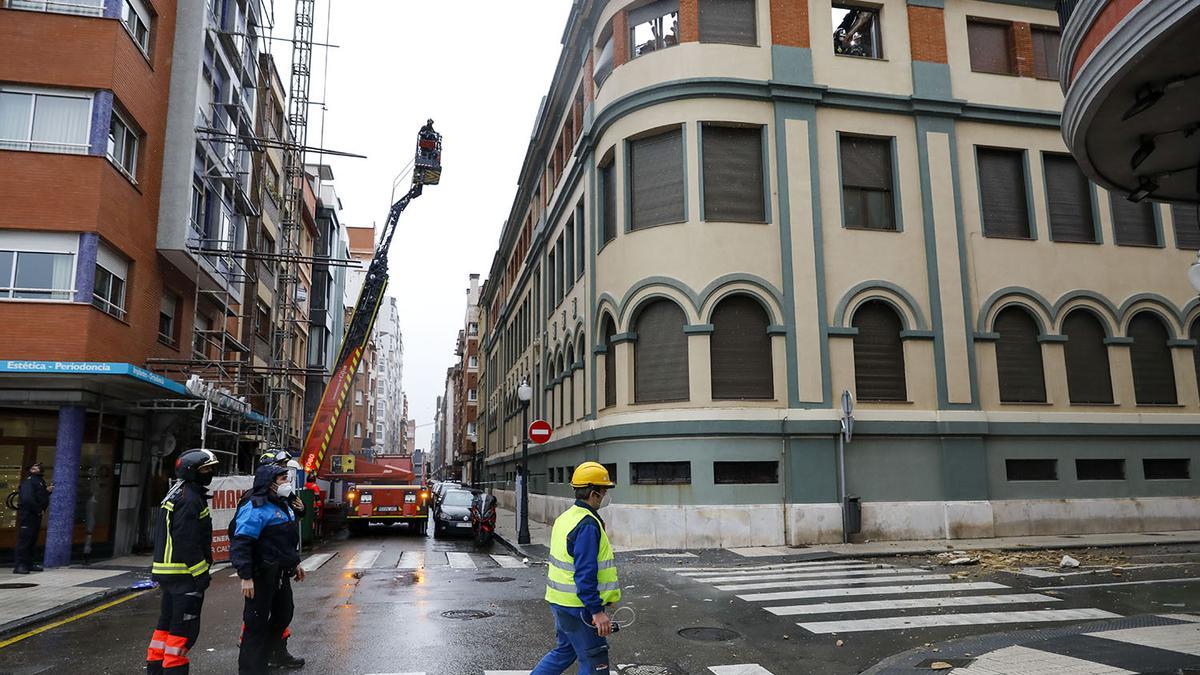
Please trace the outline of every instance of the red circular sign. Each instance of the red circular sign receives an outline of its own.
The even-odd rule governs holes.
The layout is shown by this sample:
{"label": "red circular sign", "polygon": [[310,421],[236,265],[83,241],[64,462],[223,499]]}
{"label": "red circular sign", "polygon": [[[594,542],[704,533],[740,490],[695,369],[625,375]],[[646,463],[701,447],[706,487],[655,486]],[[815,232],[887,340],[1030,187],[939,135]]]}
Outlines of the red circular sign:
{"label": "red circular sign", "polygon": [[531,442],[538,443],[544,443],[551,439],[552,429],[550,424],[543,420],[536,420],[530,424],[528,431],[528,436]]}

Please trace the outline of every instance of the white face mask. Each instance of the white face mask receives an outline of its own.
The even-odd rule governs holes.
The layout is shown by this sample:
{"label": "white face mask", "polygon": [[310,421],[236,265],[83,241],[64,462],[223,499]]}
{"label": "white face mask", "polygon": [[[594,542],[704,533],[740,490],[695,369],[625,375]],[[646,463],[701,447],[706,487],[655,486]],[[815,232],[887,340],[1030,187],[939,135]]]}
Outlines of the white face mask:
{"label": "white face mask", "polygon": [[598,508],[602,509],[610,505],[612,500],[611,499],[611,493],[606,492],[602,498],[601,502]]}
{"label": "white face mask", "polygon": [[279,484],[276,494],[281,498],[287,500],[295,494],[295,487],[289,483]]}

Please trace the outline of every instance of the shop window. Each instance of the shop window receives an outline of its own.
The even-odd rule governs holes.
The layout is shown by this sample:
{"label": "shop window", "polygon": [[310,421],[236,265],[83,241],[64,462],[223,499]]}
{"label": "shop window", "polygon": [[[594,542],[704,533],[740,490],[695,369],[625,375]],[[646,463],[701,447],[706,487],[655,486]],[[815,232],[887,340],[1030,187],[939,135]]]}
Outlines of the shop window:
{"label": "shop window", "polygon": [[1063,333],[1068,339],[1064,346],[1069,395],[1071,404],[1111,404],[1113,400],[1108,348],[1104,343],[1106,335],[1104,329],[1094,314],[1088,310],[1077,309],[1068,314],[1063,323]]}
{"label": "shop window", "polygon": [[1157,204],[1148,200],[1135,203],[1115,193],[1109,193],[1114,225],[1114,240],[1117,245],[1144,246],[1159,246],[1159,241],[1156,214]]}
{"label": "shop window", "polygon": [[1054,481],[1058,480],[1057,471],[1057,460],[1053,459],[1005,459],[1007,481]]}
{"label": "shop window", "polygon": [[752,46],[757,45],[756,17],[756,0],[700,0],[698,9],[699,17],[699,36],[702,43],[719,43]]}
{"label": "shop window", "polygon": [[883,55],[881,40],[880,10],[872,8],[834,4],[832,8],[832,18],[834,53],[840,55],[882,59]]}
{"label": "shop window", "polygon": [[686,186],[682,128],[676,128],[662,133],[630,141],[628,146],[629,152],[630,206],[631,222],[628,229],[637,230],[663,224],[684,222],[685,215]]}
{"label": "shop window", "polygon": [[175,347],[178,343],[178,317],[181,302],[178,295],[168,290],[163,290],[160,302],[160,311],[158,327],[158,340],[169,346]]}
{"label": "shop window", "polygon": [[714,329],[710,339],[710,355],[713,399],[719,400],[770,399],[774,397],[773,357],[771,339],[767,332],[769,319],[762,307],[755,299],[744,295],[735,295],[720,301],[714,310],[711,319]]}
{"label": "shop window", "polygon": [[766,221],[765,205],[766,197],[763,164],[763,127],[732,126],[705,124],[701,126],[704,220],[717,221],[761,223]]}
{"label": "shop window", "polygon": [[1026,310],[1013,306],[1002,310],[996,317],[993,330],[1000,335],[995,347],[1000,400],[1007,403],[1042,403],[1046,401],[1045,382],[1038,325]]}
{"label": "shop window", "polygon": [[1145,458],[1142,460],[1144,479],[1149,480],[1190,480],[1190,460],[1186,458]]}
{"label": "shop window", "polygon": [[617,211],[614,163],[610,157],[608,163],[599,167],[599,176],[601,196],[600,208],[601,212],[602,234],[602,245],[606,244],[616,238],[617,230]]}
{"label": "shop window", "polygon": [[141,0],[123,0],[121,17],[122,23],[135,43],[144,54],[148,55],[150,48],[150,38],[151,14]]}
{"label": "shop window", "polygon": [[1013,46],[1012,27],[1010,23],[968,18],[967,23],[967,32],[971,69],[976,72],[985,73],[1015,75],[1016,71]]}
{"label": "shop window", "polygon": [[75,254],[78,244],[78,234],[40,233],[9,230],[0,232],[0,299],[73,300],[75,292]]}
{"label": "shop window", "polygon": [[1076,459],[1076,479],[1081,480],[1125,480],[1125,459]]}
{"label": "shop window", "polygon": [[777,461],[717,461],[713,463],[714,479],[715,484],[775,484],[779,482]]}
{"label": "shop window", "polygon": [[1173,405],[1177,403],[1177,397],[1171,348],[1167,345],[1168,333],[1162,321],[1152,312],[1143,311],[1134,316],[1128,327],[1128,336],[1135,341],[1129,349],[1134,382],[1136,403],[1144,405]]}
{"label": "shop window", "polygon": [[131,179],[136,179],[139,142],[139,135],[132,125],[126,121],[123,115],[114,109],[111,117],[107,145],[107,157],[124,174]]}
{"label": "shop window", "polygon": [[25,10],[96,17],[104,15],[105,0],[8,0],[4,4],[6,8]]}
{"label": "shop window", "polygon": [[904,354],[900,333],[902,325],[895,311],[885,301],[873,300],[863,304],[855,311],[852,324],[858,331],[853,340],[856,396],[862,401],[903,401],[907,399]]}
{"label": "shop window", "polygon": [[683,329],[686,320],[683,311],[674,302],[667,300],[655,300],[646,305],[638,314],[634,329],[637,334],[634,352],[635,382],[634,398],[636,403],[648,403],[685,400],[689,399],[688,339]]}
{"label": "shop window", "polygon": [[630,464],[631,476],[631,483],[642,485],[674,485],[691,484],[691,464],[687,461],[671,461],[667,462],[634,462]]}
{"label": "shop window", "polygon": [[990,237],[1029,239],[1031,235],[1025,177],[1025,153],[1021,150],[979,147],[976,151],[984,235]]}
{"label": "shop window", "polygon": [[17,150],[84,155],[88,154],[92,96],[91,92],[78,94],[59,92],[50,92],[4,86],[0,88],[0,150]]}
{"label": "shop window", "polygon": [[1176,246],[1180,249],[1196,250],[1200,248],[1200,205],[1194,204],[1173,203],[1171,207],[1172,218],[1176,237]]}
{"label": "shop window", "polygon": [[1094,225],[1090,184],[1070,155],[1045,154],[1042,159],[1045,176],[1051,239],[1057,242],[1076,242],[1095,243],[1097,239],[1096,229]]}
{"label": "shop window", "polygon": [[860,137],[842,134],[839,138],[841,174],[843,199],[844,227],[853,229],[889,230],[897,230],[894,196],[894,178],[892,170],[892,139]]}
{"label": "shop window", "polygon": [[657,0],[651,3],[629,11],[628,22],[630,29],[630,59],[635,58],[679,44],[679,0]]}
{"label": "shop window", "polygon": [[1059,60],[1059,53],[1061,38],[1061,33],[1057,28],[1036,26],[1031,29],[1033,46],[1034,66],[1034,76],[1040,79],[1058,80]]}

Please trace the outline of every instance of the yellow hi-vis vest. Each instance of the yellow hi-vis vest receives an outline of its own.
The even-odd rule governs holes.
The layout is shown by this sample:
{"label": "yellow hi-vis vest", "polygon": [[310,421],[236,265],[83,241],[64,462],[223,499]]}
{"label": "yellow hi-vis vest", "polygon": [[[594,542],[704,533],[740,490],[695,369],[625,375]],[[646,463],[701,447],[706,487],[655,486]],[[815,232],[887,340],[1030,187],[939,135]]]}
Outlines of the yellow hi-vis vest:
{"label": "yellow hi-vis vest", "polygon": [[600,539],[597,557],[598,567],[598,590],[602,602],[607,605],[621,600],[621,592],[612,548],[602,523],[590,510],[574,505],[556,519],[551,534],[551,545],[545,601],[556,605],[568,607],[584,607],[583,603],[578,596],[574,579],[575,565],[567,546],[567,537],[584,518],[594,518],[600,529]]}

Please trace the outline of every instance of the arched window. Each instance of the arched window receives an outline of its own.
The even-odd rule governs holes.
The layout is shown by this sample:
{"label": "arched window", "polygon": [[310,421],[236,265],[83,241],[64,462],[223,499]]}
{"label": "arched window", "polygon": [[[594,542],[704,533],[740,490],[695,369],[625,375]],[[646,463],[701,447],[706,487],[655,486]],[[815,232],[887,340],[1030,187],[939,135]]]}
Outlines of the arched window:
{"label": "arched window", "polygon": [[1192,340],[1197,341],[1197,346],[1193,346],[1193,354],[1194,366],[1198,385],[1200,385],[1200,318],[1197,318],[1190,326],[1189,336]]}
{"label": "arched window", "polygon": [[711,338],[710,356],[712,379],[712,395],[714,399],[772,399],[774,395],[771,339],[767,332],[769,318],[760,304],[753,298],[742,295],[735,295],[720,301],[714,310],[711,319],[714,328]]}
{"label": "arched window", "polygon": [[[557,395],[555,405],[556,422],[555,426],[562,427],[564,418],[564,402],[566,385],[561,381],[557,387]],[[560,352],[555,362],[553,375],[556,380],[560,377],[563,371],[563,358]]]}
{"label": "arched window", "polygon": [[901,322],[894,310],[884,301],[872,300],[861,305],[854,313],[852,325],[859,332],[854,338],[854,359],[856,395],[861,400],[890,401],[903,401],[907,399],[903,345],[900,338]]}
{"label": "arched window", "polygon": [[605,348],[604,361],[604,378],[603,407],[607,408],[616,404],[616,349],[612,339],[616,332],[615,325],[611,317],[606,317],[603,326],[603,344]]}
{"label": "arched window", "polygon": [[577,417],[582,418],[587,414],[586,405],[586,390],[587,382],[584,376],[586,365],[586,348],[587,342],[582,332],[579,336],[577,344],[577,363],[581,365],[580,375],[579,379],[580,383],[579,391],[582,392],[579,397],[579,402],[576,407],[577,411]]}
{"label": "arched window", "polygon": [[1177,403],[1177,397],[1172,356],[1168,342],[1168,333],[1162,321],[1153,312],[1143,311],[1134,316],[1130,322],[1127,335],[1134,340],[1130,352],[1135,391],[1135,396],[1137,404],[1165,404],[1172,405]]}
{"label": "arched window", "polygon": [[574,421],[574,412],[575,406],[573,368],[573,362],[574,346],[568,343],[564,351],[564,368],[562,372],[563,380],[564,411],[563,424],[567,424]]}
{"label": "arched window", "polygon": [[996,345],[997,371],[1001,401],[1013,403],[1046,401],[1045,382],[1038,325],[1026,310],[1014,306],[1003,309],[996,317],[993,330],[1000,335]]}
{"label": "arched window", "polygon": [[656,300],[649,303],[639,312],[634,329],[637,334],[634,353],[635,376],[634,399],[638,403],[687,400],[689,396],[688,353],[687,337],[683,330],[685,319],[683,311],[674,303],[668,300]]}
{"label": "arched window", "polygon": [[1064,346],[1070,402],[1074,404],[1097,404],[1112,403],[1113,399],[1108,350],[1104,342],[1106,335],[1103,327],[1091,310],[1077,309],[1068,314],[1063,323],[1063,333],[1068,339]]}

